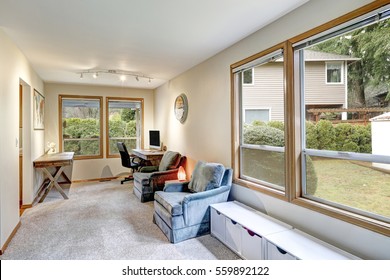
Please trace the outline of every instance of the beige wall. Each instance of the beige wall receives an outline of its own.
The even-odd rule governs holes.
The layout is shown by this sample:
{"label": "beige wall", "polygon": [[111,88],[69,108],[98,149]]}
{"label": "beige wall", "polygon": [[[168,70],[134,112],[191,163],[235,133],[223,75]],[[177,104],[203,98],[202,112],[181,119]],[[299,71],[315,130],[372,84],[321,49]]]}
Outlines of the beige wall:
{"label": "beige wall", "polygon": [[[195,67],[178,76],[156,90],[155,97],[155,126],[162,131],[164,141],[169,149],[176,150],[188,156],[190,161],[186,172],[191,173],[194,163],[199,160],[214,161],[220,162],[228,166],[231,165],[230,75],[230,65],[313,28],[371,2],[367,0],[351,1],[343,1],[331,0],[327,1],[313,0],[296,10]],[[376,259],[390,259],[389,244],[388,237],[321,214],[239,186],[234,184],[230,198],[238,200],[291,224],[296,227],[363,258]],[[176,97],[183,92],[188,96],[189,108],[188,119],[184,124],[180,124],[175,118],[173,112],[173,104]]]}
{"label": "beige wall", "polygon": [[144,98],[144,143],[148,143],[148,131],[154,128],[153,123],[153,117],[154,103],[152,90],[138,89],[133,89],[118,87],[88,86],[82,85],[61,84],[47,83],[45,86],[47,108],[45,118],[46,123],[45,138],[46,142],[55,142],[58,150],[59,146],[58,107],[58,95],[65,95],[101,96],[103,97],[103,159],[75,160],[73,166],[73,171],[71,176],[71,180],[84,180],[113,177],[123,175],[129,172],[129,169],[121,167],[121,162],[119,158],[106,158],[105,129],[106,114],[105,110],[106,97],[111,97]]}
{"label": "beige wall", "polygon": [[31,204],[33,197],[33,182],[35,179],[33,175],[32,159],[43,153],[44,137],[44,130],[32,130],[32,96],[34,88],[44,94],[42,81],[36,74],[23,54],[9,38],[4,31],[0,27],[0,135],[0,153],[1,157],[0,162],[0,247],[2,248],[19,221],[19,145],[18,147],[19,137],[19,84],[23,84],[23,199],[23,204]]}

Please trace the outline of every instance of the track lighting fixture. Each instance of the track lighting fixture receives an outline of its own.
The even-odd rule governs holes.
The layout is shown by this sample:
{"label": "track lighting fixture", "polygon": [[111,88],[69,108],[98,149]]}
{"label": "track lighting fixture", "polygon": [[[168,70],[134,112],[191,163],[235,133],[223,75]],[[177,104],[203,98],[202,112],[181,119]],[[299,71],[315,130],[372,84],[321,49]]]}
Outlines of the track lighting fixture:
{"label": "track lighting fixture", "polygon": [[84,77],[91,76],[95,79],[97,79],[100,74],[104,74],[119,75],[119,78],[122,82],[126,80],[126,76],[133,76],[138,81],[140,81],[140,79],[146,79],[150,84],[153,78],[140,73],[133,72],[122,70],[114,70],[108,69],[110,70],[104,69],[92,69],[90,70],[80,71],[76,73],[80,75],[80,79],[83,79]]}

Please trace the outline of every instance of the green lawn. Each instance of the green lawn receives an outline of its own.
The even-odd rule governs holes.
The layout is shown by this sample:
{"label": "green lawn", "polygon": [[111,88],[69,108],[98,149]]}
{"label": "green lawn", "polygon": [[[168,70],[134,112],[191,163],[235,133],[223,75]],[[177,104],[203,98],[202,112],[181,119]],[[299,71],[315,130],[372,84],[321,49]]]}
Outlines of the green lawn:
{"label": "green lawn", "polygon": [[317,189],[314,196],[352,207],[361,209],[390,218],[390,174],[375,170],[369,167],[362,166],[346,160],[319,160],[317,159],[313,161],[318,179]]}

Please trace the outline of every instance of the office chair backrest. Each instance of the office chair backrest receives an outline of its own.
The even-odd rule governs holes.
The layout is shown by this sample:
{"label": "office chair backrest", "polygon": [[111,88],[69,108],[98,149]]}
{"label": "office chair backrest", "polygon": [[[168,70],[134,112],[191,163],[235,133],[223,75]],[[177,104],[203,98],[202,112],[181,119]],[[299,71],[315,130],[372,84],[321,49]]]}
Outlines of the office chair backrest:
{"label": "office chair backrest", "polygon": [[121,158],[122,166],[127,167],[131,166],[130,165],[130,155],[129,155],[126,147],[124,143],[122,142],[117,142],[117,146],[120,153]]}

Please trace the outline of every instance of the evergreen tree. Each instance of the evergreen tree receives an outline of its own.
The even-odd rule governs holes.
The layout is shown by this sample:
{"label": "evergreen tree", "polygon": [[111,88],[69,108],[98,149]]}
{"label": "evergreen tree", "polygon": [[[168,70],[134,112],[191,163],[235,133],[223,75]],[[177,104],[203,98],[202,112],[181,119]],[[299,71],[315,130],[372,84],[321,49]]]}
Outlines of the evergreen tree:
{"label": "evergreen tree", "polygon": [[359,58],[359,60],[348,65],[348,94],[351,99],[349,101],[353,107],[354,103],[361,107],[366,105],[365,92],[368,86],[381,86],[385,85],[388,91],[387,99],[390,99],[390,95],[389,91],[390,85],[390,19],[369,25],[338,37],[328,40],[312,47],[313,51],[314,50],[343,55],[349,55],[352,57]]}

